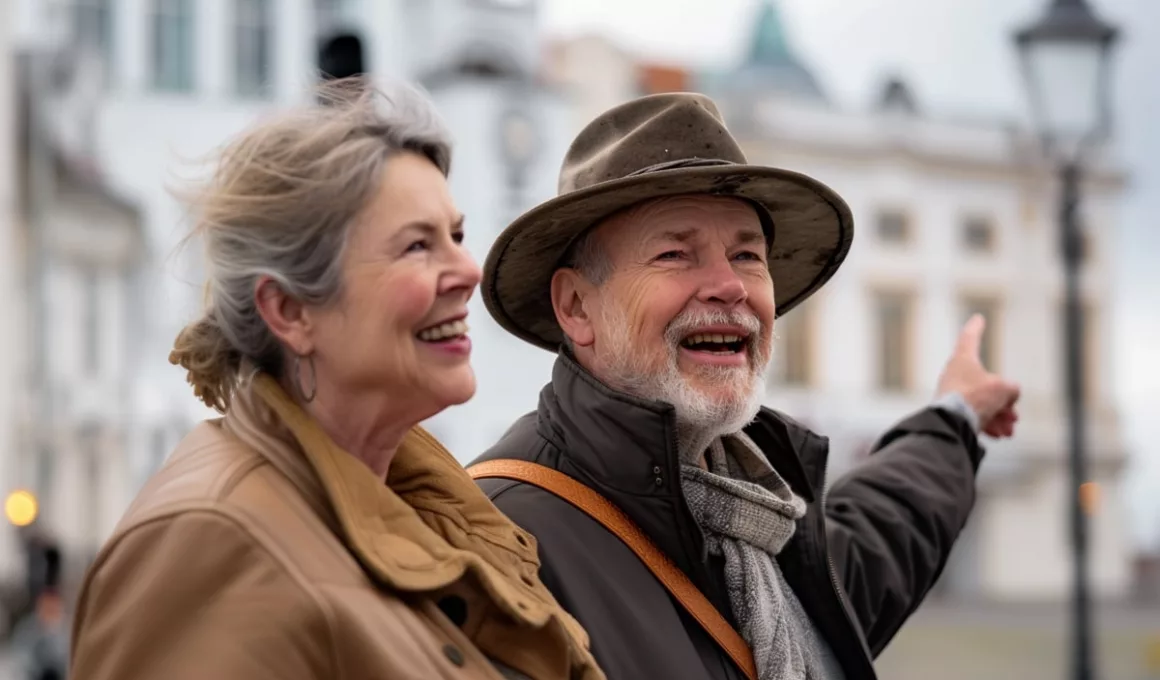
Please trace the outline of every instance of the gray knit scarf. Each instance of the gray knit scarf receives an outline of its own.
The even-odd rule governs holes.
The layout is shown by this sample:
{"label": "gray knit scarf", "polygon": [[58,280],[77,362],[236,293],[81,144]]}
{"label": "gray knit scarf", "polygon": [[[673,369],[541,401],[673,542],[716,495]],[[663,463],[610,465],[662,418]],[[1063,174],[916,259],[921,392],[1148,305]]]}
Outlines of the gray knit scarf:
{"label": "gray knit scarf", "polygon": [[715,440],[706,453],[707,470],[695,465],[682,464],[682,487],[690,511],[705,535],[707,553],[724,556],[726,585],[732,610],[741,632],[752,651],[760,680],[823,680],[827,675],[815,630],[774,559],[795,532],[795,521],[805,514],[805,502],[795,495],[749,438],[741,433]]}

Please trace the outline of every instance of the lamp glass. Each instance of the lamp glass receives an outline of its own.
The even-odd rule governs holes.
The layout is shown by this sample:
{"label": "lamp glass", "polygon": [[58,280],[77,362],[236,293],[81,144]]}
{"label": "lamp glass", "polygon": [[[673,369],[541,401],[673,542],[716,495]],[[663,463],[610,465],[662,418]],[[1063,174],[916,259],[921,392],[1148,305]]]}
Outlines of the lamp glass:
{"label": "lamp glass", "polygon": [[1054,150],[1069,156],[1078,152],[1080,145],[1104,129],[1103,76],[1106,51],[1102,42],[1076,39],[1041,39],[1028,41],[1023,50],[1024,65],[1042,133]]}

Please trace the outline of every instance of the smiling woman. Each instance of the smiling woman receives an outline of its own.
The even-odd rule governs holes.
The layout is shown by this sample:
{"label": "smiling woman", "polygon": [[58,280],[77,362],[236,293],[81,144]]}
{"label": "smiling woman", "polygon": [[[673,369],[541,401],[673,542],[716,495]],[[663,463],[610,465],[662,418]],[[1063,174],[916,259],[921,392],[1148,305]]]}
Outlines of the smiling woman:
{"label": "smiling woman", "polygon": [[225,149],[211,183],[190,198],[208,263],[208,306],[203,316],[179,333],[170,360],[186,369],[196,395],[225,416],[197,426],[143,490],[93,565],[78,601],[71,659],[77,678],[191,678],[486,677],[536,678],[603,678],[587,650],[587,635],[541,585],[533,541],[495,509],[446,449],[416,424],[475,393],[465,310],[482,274],[462,244],[464,222],[447,189],[450,148],[435,114],[421,94],[406,89],[390,99],[364,87],[339,82],[322,91],[324,103],[261,122]]}

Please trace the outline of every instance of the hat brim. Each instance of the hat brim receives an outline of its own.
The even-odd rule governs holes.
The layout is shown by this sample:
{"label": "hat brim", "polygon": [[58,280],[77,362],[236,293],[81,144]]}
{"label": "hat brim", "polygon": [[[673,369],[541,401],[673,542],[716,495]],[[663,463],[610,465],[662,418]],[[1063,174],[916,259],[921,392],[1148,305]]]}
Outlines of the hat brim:
{"label": "hat brim", "polygon": [[482,295],[486,308],[500,326],[521,339],[549,351],[557,351],[564,335],[556,320],[550,296],[551,280],[568,248],[589,229],[612,214],[645,200],[677,195],[696,194],[743,198],[762,204],[772,217],[774,236],[769,260],[778,316],[800,304],[833,276],[849,251],[853,237],[853,219],[849,207],[832,189],[812,178],[792,171],[754,165],[724,165],[665,170],[617,179],[558,196],[539,205],[519,217],[500,234],[488,253],[483,270]]}

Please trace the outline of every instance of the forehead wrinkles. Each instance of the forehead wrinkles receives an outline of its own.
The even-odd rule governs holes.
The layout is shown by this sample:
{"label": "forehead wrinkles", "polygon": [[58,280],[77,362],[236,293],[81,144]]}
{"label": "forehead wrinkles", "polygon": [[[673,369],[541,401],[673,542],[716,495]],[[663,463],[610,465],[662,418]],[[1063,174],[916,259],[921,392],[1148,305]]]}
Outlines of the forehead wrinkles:
{"label": "forehead wrinkles", "polygon": [[677,231],[691,228],[704,229],[732,229],[747,228],[761,233],[761,224],[753,207],[738,199],[698,195],[660,198],[646,201],[631,207],[611,217],[597,229],[597,237],[615,260],[618,255],[639,250],[649,239],[668,231]]}

